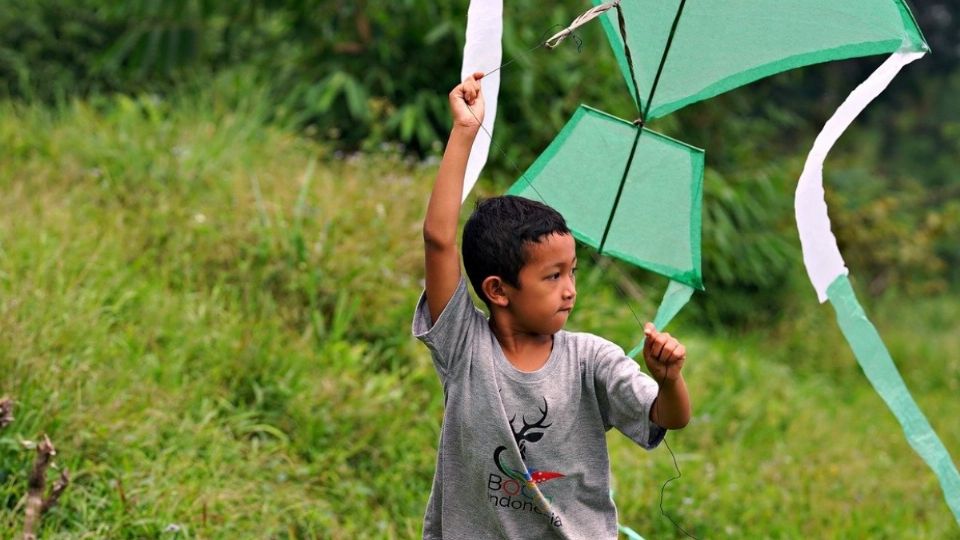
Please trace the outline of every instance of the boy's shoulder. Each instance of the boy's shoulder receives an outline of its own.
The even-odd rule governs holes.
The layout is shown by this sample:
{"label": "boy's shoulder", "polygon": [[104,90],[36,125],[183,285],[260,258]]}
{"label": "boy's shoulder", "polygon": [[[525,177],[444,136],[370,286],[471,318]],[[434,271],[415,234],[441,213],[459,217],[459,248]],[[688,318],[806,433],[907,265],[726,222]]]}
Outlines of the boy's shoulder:
{"label": "boy's shoulder", "polygon": [[575,352],[581,359],[600,361],[617,358],[621,358],[626,356],[622,347],[605,338],[589,332],[575,332],[562,330],[557,334],[562,334],[568,348]]}

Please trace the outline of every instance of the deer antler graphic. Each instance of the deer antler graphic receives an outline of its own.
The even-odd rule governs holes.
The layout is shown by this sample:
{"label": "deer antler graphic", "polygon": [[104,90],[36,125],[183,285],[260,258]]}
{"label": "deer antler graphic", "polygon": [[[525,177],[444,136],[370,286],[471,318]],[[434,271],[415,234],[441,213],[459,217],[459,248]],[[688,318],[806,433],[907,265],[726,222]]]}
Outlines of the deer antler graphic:
{"label": "deer antler graphic", "polygon": [[[549,471],[527,468],[525,451],[527,442],[534,443],[540,440],[545,435],[544,431],[533,431],[537,430],[544,430],[553,424],[545,423],[548,413],[548,404],[544,396],[543,400],[544,406],[539,409],[542,417],[533,423],[528,423],[523,415],[521,418],[524,426],[518,431],[514,425],[516,414],[510,420],[510,427],[524,463],[524,470],[513,469],[501,461],[501,454],[507,450],[507,446],[499,446],[495,449],[493,458],[497,468],[507,476],[530,485],[540,484],[558,478],[564,478],[564,474],[554,471]],[[549,503],[545,500],[541,500],[544,504],[543,508],[549,508]],[[543,498],[538,490],[534,490],[538,497]]]}
{"label": "deer antler graphic", "polygon": [[525,452],[525,443],[528,441],[532,443],[539,441],[544,435],[543,431],[530,432],[530,430],[537,429],[545,429],[553,424],[542,424],[546,419],[548,412],[548,404],[544,396],[544,407],[539,409],[542,415],[541,418],[532,424],[527,423],[524,416],[522,416],[523,427],[518,432],[514,426],[515,414],[510,420],[510,424],[515,440],[518,445],[522,458],[526,459]]}

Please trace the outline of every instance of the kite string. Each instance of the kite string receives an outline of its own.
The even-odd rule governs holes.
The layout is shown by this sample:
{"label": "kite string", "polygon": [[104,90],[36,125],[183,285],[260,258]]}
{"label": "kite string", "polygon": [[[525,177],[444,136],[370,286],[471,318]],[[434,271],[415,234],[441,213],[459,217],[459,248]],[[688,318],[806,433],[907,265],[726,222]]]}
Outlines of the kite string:
{"label": "kite string", "polygon": [[[544,37],[558,27],[562,27],[562,24],[555,24],[542,33],[539,40],[536,45],[522,52],[524,55],[528,54],[542,47],[546,47],[551,49],[555,46],[548,45],[550,40],[544,40]],[[495,68],[483,74],[483,76],[486,77],[514,63],[519,57],[519,55],[514,55],[511,59]],[[572,33],[572,29],[568,28],[566,30],[571,30],[568,35],[571,35],[577,44],[577,51],[580,52],[582,48],[582,41],[578,35]]]}

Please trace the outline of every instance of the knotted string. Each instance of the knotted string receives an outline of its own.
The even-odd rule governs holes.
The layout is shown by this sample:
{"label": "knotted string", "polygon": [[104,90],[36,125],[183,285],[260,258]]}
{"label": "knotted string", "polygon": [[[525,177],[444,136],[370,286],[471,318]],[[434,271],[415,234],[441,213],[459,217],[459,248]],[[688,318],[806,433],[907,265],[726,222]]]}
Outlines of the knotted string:
{"label": "knotted string", "polygon": [[619,9],[620,0],[613,0],[615,1],[599,5],[585,12],[575,19],[570,25],[547,40],[544,44],[547,48],[552,49],[559,45],[565,38],[572,34],[574,30],[584,25],[588,22],[596,18],[607,11],[615,7]]}

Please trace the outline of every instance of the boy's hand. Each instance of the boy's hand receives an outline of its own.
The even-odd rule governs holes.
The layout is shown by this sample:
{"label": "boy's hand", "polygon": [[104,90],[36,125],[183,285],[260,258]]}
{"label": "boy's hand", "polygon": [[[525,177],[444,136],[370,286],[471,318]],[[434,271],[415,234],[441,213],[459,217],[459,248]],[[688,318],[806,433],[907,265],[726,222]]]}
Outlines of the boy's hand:
{"label": "boy's hand", "polygon": [[686,348],[668,333],[659,333],[653,324],[648,322],[644,327],[645,341],[643,350],[644,360],[654,379],[661,383],[675,381],[679,376],[685,360]]}
{"label": "boy's hand", "polygon": [[481,91],[480,81],[483,76],[483,72],[476,72],[454,88],[448,96],[454,128],[467,128],[475,132],[478,131],[484,118],[484,101]]}

